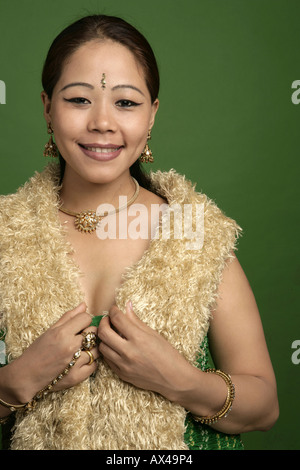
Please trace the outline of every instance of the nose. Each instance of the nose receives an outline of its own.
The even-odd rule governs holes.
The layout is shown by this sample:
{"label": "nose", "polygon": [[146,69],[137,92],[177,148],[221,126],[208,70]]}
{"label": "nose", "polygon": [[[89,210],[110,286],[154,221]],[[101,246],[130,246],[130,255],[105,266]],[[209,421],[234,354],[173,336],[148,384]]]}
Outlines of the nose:
{"label": "nose", "polygon": [[97,133],[116,132],[116,122],[114,118],[113,111],[108,103],[103,102],[93,106],[90,111],[88,121],[88,128],[89,132],[99,132]]}

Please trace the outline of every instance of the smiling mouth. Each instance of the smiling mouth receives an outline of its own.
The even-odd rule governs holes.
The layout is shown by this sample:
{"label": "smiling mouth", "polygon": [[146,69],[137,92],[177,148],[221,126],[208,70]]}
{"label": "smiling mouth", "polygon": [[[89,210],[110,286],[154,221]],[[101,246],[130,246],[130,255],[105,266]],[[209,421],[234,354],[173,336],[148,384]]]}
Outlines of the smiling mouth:
{"label": "smiling mouth", "polygon": [[123,146],[107,147],[99,147],[89,146],[81,144],[79,144],[81,147],[89,151],[90,151],[103,154],[110,154],[115,152],[121,149],[122,147]]}

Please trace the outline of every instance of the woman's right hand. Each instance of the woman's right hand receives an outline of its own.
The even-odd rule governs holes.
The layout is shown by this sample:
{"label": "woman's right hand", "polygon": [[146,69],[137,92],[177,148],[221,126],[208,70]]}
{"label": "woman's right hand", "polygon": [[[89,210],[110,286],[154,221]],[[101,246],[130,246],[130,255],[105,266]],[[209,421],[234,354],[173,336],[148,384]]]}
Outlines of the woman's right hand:
{"label": "woman's right hand", "polygon": [[[0,391],[0,397],[7,402],[15,404],[29,402],[41,390],[45,387],[56,377],[62,372],[71,361],[75,352],[81,349],[83,338],[81,334],[83,330],[97,332],[97,328],[93,327],[89,327],[91,320],[90,315],[86,313],[86,303],[82,303],[75,308],[67,312],[52,326],[29,346],[20,357],[1,369],[1,379],[4,374],[6,380],[1,380]],[[52,390],[56,391],[69,388],[81,382],[90,376],[97,368],[96,361],[89,365],[90,357],[82,350],[79,358],[66,376],[58,382]],[[99,351],[97,346],[91,352],[96,360],[99,356]]]}

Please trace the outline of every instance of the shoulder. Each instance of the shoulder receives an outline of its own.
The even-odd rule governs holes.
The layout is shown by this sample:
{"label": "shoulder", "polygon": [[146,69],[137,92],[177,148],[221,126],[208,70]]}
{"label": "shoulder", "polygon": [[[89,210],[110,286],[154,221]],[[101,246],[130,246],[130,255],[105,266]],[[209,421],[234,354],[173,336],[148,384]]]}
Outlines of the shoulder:
{"label": "shoulder", "polygon": [[190,180],[184,175],[178,173],[173,169],[165,172],[159,171],[150,173],[151,181],[156,193],[170,205],[189,205],[193,206],[198,205],[205,220],[205,229],[207,236],[211,235],[223,237],[223,230],[229,234],[230,238],[236,238],[240,235],[242,231],[241,227],[220,208],[213,199],[197,188],[195,183]]}
{"label": "shoulder", "polygon": [[154,205],[158,205],[167,204],[167,200],[163,197],[156,194],[151,191],[144,188],[140,188],[139,201],[140,203],[150,207],[150,206]]}
{"label": "shoulder", "polygon": [[41,172],[37,172],[27,181],[13,194],[5,195],[0,196],[0,228],[1,234],[7,230],[19,231],[31,217],[43,211],[49,212],[49,207],[55,207],[57,203],[57,189],[59,183],[57,165],[50,164]]}

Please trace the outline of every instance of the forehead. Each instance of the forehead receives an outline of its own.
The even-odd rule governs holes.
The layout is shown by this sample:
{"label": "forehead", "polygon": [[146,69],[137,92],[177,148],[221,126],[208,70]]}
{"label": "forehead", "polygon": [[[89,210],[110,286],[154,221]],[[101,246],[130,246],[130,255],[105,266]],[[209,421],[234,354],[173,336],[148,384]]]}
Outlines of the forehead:
{"label": "forehead", "polygon": [[126,47],[118,43],[108,40],[104,41],[91,41],[81,46],[68,58],[63,67],[61,75],[58,83],[61,85],[68,81],[87,81],[92,83],[99,83],[103,73],[105,73],[108,85],[114,86],[122,82],[135,82],[131,84],[138,84],[146,88],[146,84],[142,67],[138,62],[132,52]]}

